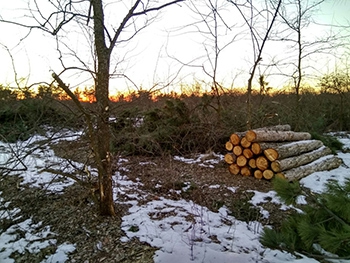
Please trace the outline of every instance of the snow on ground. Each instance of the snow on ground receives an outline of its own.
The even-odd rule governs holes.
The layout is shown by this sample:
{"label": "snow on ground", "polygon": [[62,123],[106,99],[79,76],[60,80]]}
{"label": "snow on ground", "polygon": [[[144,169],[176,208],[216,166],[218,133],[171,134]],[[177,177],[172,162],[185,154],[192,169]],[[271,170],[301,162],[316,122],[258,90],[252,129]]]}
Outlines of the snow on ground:
{"label": "snow on ground", "polygon": [[[118,203],[118,193],[128,194],[129,198],[127,203],[131,205],[128,215],[124,216],[121,227],[127,235],[120,240],[125,243],[134,236],[160,249],[155,253],[154,261],[160,263],[185,262],[224,262],[264,262],[268,263],[281,262],[310,263],[319,261],[301,255],[297,258],[289,253],[268,249],[262,246],[258,240],[263,227],[259,222],[242,222],[229,215],[227,209],[223,206],[217,214],[191,201],[181,200],[176,201],[164,198],[155,199],[142,205],[137,202],[148,194],[139,189],[140,182],[134,183],[119,171],[114,177],[119,186],[115,191],[115,199]],[[33,186],[40,187],[49,191],[60,192],[67,186],[73,183],[70,179],[63,179],[42,170],[49,168],[69,171],[69,167],[65,161],[55,156],[52,150],[47,146],[38,146],[38,143],[45,137],[35,136],[21,144],[13,144],[7,145],[0,142],[0,167],[12,167],[23,179],[22,184],[29,183]],[[43,228],[41,222],[35,224],[29,219],[25,219],[6,230],[0,229],[0,263],[15,262],[8,256],[15,251],[21,253],[25,250],[36,253],[51,244],[56,244],[55,233],[50,232],[50,225]],[[343,159],[345,164],[335,170],[314,173],[301,180],[301,183],[315,192],[321,192],[328,179],[335,179],[341,182],[350,177],[350,154],[338,153],[339,157]],[[69,253],[75,251],[75,245],[68,243],[58,245],[55,253],[47,257],[43,262],[67,262]],[[0,219],[5,218],[16,220],[21,219],[20,210],[16,209],[8,210],[9,203],[2,200],[0,191]],[[280,203],[279,199],[274,191],[265,193],[254,191],[254,195],[250,202],[256,205],[263,200]],[[210,167],[223,156],[213,155],[214,159],[208,161],[208,156],[200,156],[195,159],[184,159],[180,157],[174,157],[188,163],[192,162]],[[350,138],[342,136],[341,140],[346,148],[350,148]],[[268,217],[268,212],[262,210],[263,216]],[[339,260],[333,262],[350,262],[350,260]],[[27,152],[22,152],[24,146],[26,146]],[[299,202],[305,202],[302,196]],[[229,188],[234,193],[236,188]],[[36,146],[35,150],[28,150]],[[20,231],[26,235],[19,235]],[[75,134],[70,138],[74,139]],[[287,206],[282,206],[283,210]],[[40,227],[40,231],[35,230]],[[27,170],[23,170],[26,166]],[[213,185],[209,187],[217,187]]]}
{"label": "snow on ground", "polygon": [[[16,174],[22,176],[22,184],[30,184],[34,187],[40,187],[50,192],[54,192],[58,193],[64,190],[64,188],[74,183],[73,180],[42,171],[47,168],[62,170],[67,172],[71,169],[65,160],[55,156],[53,151],[46,145],[41,144],[42,140],[47,140],[47,137],[39,136],[34,136],[26,141],[12,144],[7,144],[0,142],[0,169],[4,167],[14,170],[7,175]],[[31,253],[38,253],[43,249],[51,245],[56,245],[55,233],[50,232],[50,226],[42,226],[42,222],[34,224],[30,218],[21,220],[20,209],[8,209],[10,202],[4,202],[0,191],[0,219],[9,219],[17,222],[5,231],[0,228],[0,263],[9,263],[16,262],[9,256],[14,252],[23,253],[28,250]],[[42,263],[57,262],[66,262],[68,258],[67,254],[75,250],[74,244],[65,243],[57,246],[56,252],[45,259]],[[68,140],[76,139],[77,133],[64,138]],[[54,140],[56,138],[54,134],[47,135]]]}

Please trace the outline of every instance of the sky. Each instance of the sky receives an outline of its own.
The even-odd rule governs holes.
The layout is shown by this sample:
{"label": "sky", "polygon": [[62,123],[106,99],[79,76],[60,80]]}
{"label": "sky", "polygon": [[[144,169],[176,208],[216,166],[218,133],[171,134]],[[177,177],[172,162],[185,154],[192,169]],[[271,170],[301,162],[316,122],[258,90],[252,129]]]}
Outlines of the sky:
{"label": "sky", "polygon": [[[125,234],[120,241],[127,242],[134,237],[157,248],[154,257],[154,263],[209,263],[213,262],[228,263],[234,262],[255,263],[320,263],[316,260],[303,255],[296,256],[289,253],[277,250],[272,250],[262,246],[259,240],[263,227],[259,221],[243,222],[230,215],[228,209],[224,206],[217,212],[212,212],[208,208],[184,199],[172,200],[165,197],[149,198],[149,193],[141,188],[142,181],[132,181],[124,173],[128,159],[120,158],[118,166],[121,169],[112,176],[115,182],[114,197],[115,202],[128,205],[129,209],[126,215],[122,217],[121,227]],[[48,131],[47,137],[36,135],[20,143],[6,144],[0,141],[0,166],[15,169],[6,176],[18,176],[22,178],[18,186],[18,192],[23,187],[37,187],[49,194],[60,194],[67,187],[74,183],[72,179],[65,178],[46,172],[38,173],[38,171],[49,167],[53,169],[61,169],[65,172],[70,172],[72,168],[67,161],[55,156],[54,152],[48,145],[43,146],[42,141],[48,137],[54,142],[58,140],[75,140],[82,133],[74,133],[67,130],[59,134],[52,134]],[[22,253],[26,251],[35,254],[45,251],[52,252],[40,263],[69,262],[69,254],[74,252],[78,247],[67,240],[57,241],[57,234],[52,231],[50,225],[46,225],[42,222],[33,222],[32,218],[27,218],[21,214],[21,210],[17,208],[8,209],[11,201],[7,201],[0,190],[0,219],[12,219],[16,222],[7,229],[0,229],[0,263],[11,263],[16,262],[10,257],[12,252]],[[322,193],[328,181],[335,180],[341,184],[350,178],[350,154],[339,152],[337,156],[344,161],[344,165],[332,170],[313,173],[300,180],[300,183],[315,193]],[[268,218],[270,213],[258,204],[266,202],[281,204],[282,211],[288,208],[297,209],[290,206],[285,206],[274,190],[266,192],[254,191],[250,203],[259,208],[264,217]],[[202,158],[206,155],[199,155],[192,159],[174,155],[174,160],[215,169],[215,164],[223,160],[223,155],[213,153],[212,158]],[[350,134],[346,133],[337,134],[345,149],[350,150]],[[237,188],[214,184],[207,187],[212,188],[226,187],[234,194]],[[96,251],[104,249],[102,241],[91,245],[96,247]],[[350,263],[345,259],[333,259],[332,263]],[[73,162],[77,169],[83,169],[84,164]],[[305,196],[299,196],[298,203],[305,203]],[[21,169],[25,164],[28,169],[19,173],[16,169]],[[88,168],[96,177],[96,170],[88,166]],[[214,232],[217,238],[214,242],[210,237]],[[13,152],[17,153],[21,161],[13,157]],[[148,162],[142,162],[138,165],[154,165]],[[192,185],[189,181],[182,191]],[[138,226],[138,231],[130,231],[134,227]],[[48,245],[56,249],[47,249]],[[322,251],[329,256],[335,256]],[[18,235],[18,231],[25,234]],[[121,201],[119,195],[123,196]]]}
{"label": "sky", "polygon": [[[116,47],[112,61],[112,71],[116,67],[116,73],[125,75],[129,78],[113,77],[110,85],[111,93],[128,89],[152,89],[164,88],[164,91],[170,91],[182,84],[209,83],[211,79],[204,72],[203,68],[211,75],[210,63],[206,55],[210,51],[214,39],[205,37],[197,31],[208,32],[204,24],[192,23],[200,20],[199,15],[189,11],[188,6],[183,3],[163,10],[154,22],[140,33],[128,43]],[[93,64],[91,57],[91,40],[86,34],[77,36],[76,32],[82,32],[78,27],[70,27],[65,29],[60,39],[66,46],[61,46],[62,54],[57,53],[55,38],[39,30],[32,30],[27,37],[28,30],[5,23],[0,23],[0,83],[16,87],[14,67],[18,77],[23,79],[22,86],[43,81],[50,82],[52,71],[60,73],[63,68],[58,58],[62,55],[67,67],[81,66],[79,59],[72,59],[71,55],[74,51],[84,63]],[[231,42],[222,52],[219,57],[218,68],[218,80],[228,87],[240,87],[245,86],[252,63],[252,49],[251,42],[247,33],[247,27],[243,25],[238,13],[227,1],[219,1],[220,9],[220,14],[228,27],[224,27],[222,23],[219,28],[220,36],[218,40],[220,48]],[[320,10],[311,18],[325,24],[348,24],[347,15],[350,10],[350,1],[340,0],[338,1],[327,1],[320,6]],[[34,24],[28,17],[27,0],[0,1],[0,18],[28,24]],[[291,62],[291,56],[295,57],[295,53],[291,52],[290,44],[278,42],[268,42],[265,47],[262,64],[271,64],[286,57],[286,61]],[[332,71],[339,60],[325,54],[309,61],[305,60],[305,73],[313,75]],[[278,88],[288,85],[289,78],[282,77],[283,73],[291,76],[293,69],[284,67],[262,67],[256,74],[265,74],[271,86]],[[75,71],[69,71],[60,77],[72,87],[92,85],[91,75],[87,74],[81,74]],[[114,25],[118,25],[126,10],[125,6],[118,6],[123,2],[106,1],[112,3],[106,7],[105,15]],[[312,25],[304,31],[304,40],[308,41],[314,37],[320,37],[325,35],[323,27]],[[204,6],[204,1],[192,1],[188,5],[208,13]],[[44,12],[47,17],[51,12],[50,8],[43,7]],[[117,16],[114,10],[120,10],[121,16]],[[209,57],[214,58],[212,52]],[[39,4],[47,2],[42,0]]]}

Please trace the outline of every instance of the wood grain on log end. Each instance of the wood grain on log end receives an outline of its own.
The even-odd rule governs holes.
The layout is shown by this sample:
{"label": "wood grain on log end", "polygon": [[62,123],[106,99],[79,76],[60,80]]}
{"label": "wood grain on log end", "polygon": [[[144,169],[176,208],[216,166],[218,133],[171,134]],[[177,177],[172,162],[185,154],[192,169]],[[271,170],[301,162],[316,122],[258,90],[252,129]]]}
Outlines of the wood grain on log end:
{"label": "wood grain on log end", "polygon": [[274,174],[274,172],[272,170],[268,169],[267,169],[263,171],[263,177],[268,180],[271,180],[273,178]]}
{"label": "wood grain on log end", "polygon": [[247,158],[243,155],[241,155],[237,157],[236,162],[239,167],[243,167],[246,166],[247,162]]}
{"label": "wood grain on log end", "polygon": [[229,172],[234,175],[238,175],[240,171],[240,167],[235,163],[233,165],[232,163],[229,167]]}
{"label": "wood grain on log end", "polygon": [[252,143],[251,147],[250,147],[252,151],[255,155],[257,155],[261,154],[262,150],[260,144],[255,142],[253,143]]}
{"label": "wood grain on log end", "polygon": [[264,154],[268,160],[272,162],[277,160],[279,156],[278,152],[274,149],[273,148],[269,148],[263,151],[264,153]]}
{"label": "wood grain on log end", "polygon": [[256,160],[256,164],[257,168],[263,171],[269,168],[269,163],[266,157],[262,156],[259,156]]}
{"label": "wood grain on log end", "polygon": [[224,158],[225,162],[229,164],[233,164],[234,163],[236,159],[235,155],[231,154],[233,153],[228,153],[226,154],[225,154]]}
{"label": "wood grain on log end", "polygon": [[255,170],[254,173],[254,177],[257,179],[262,179],[263,177],[263,172],[260,170]]}
{"label": "wood grain on log end", "polygon": [[234,134],[231,134],[230,138],[230,142],[234,145],[239,145],[240,141],[240,138],[237,134],[233,133]]}
{"label": "wood grain on log end", "polygon": [[226,141],[225,147],[227,151],[232,151],[233,149],[233,145],[229,140],[227,143]]}
{"label": "wood grain on log end", "polygon": [[240,175],[247,176],[251,176],[252,174],[251,169],[249,167],[245,166],[243,168],[242,166],[240,173],[242,174]]}
{"label": "wood grain on log end", "polygon": [[233,153],[237,156],[242,155],[243,151],[242,147],[239,145],[237,145],[233,147]]}
{"label": "wood grain on log end", "polygon": [[241,146],[245,148],[249,148],[251,146],[251,142],[245,137],[244,136],[241,140],[240,145],[241,143]]}

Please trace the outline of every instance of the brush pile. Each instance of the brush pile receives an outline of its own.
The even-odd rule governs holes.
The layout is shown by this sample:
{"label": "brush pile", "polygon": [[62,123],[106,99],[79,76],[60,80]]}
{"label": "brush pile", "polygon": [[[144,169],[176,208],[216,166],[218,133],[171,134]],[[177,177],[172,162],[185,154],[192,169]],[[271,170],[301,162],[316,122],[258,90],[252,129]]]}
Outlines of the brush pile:
{"label": "brush pile", "polygon": [[298,180],[314,172],[334,169],[340,166],[342,160],[334,155],[331,150],[318,140],[313,140],[311,134],[306,132],[297,132],[291,131],[290,125],[277,125],[277,126],[261,128],[247,131],[242,133],[235,133],[231,134],[229,141],[226,142],[225,147],[228,152],[225,156],[225,161],[229,166],[229,172],[234,175],[253,176],[258,179],[265,179],[269,180],[276,176],[283,177],[290,181],[294,180]]}

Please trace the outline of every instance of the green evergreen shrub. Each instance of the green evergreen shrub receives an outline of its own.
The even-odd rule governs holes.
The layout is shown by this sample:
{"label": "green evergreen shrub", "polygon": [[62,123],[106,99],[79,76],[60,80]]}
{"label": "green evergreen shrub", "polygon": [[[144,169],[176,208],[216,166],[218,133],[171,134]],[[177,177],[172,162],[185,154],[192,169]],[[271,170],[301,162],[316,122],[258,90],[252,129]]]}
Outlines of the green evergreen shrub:
{"label": "green evergreen shrub", "polygon": [[350,198],[349,194],[350,188],[350,179],[346,180],[344,184],[342,185],[335,181],[329,182],[326,186],[326,192],[319,194],[313,193],[309,190],[301,186],[296,182],[289,183],[285,180],[277,177],[274,181],[274,188],[283,201],[287,204],[296,204],[296,200],[299,195],[305,195],[309,203],[298,207],[303,211],[300,213],[294,212],[282,223],[281,227],[277,229],[265,228],[261,236],[260,240],[262,244],[270,248],[302,253],[310,255],[322,255],[321,251],[316,247],[320,245],[323,249],[340,257],[349,257],[350,253]]}
{"label": "green evergreen shrub", "polygon": [[25,140],[34,134],[42,132],[43,125],[58,128],[76,127],[83,123],[81,122],[74,113],[60,110],[53,102],[52,100],[46,100],[29,98],[23,100],[9,101],[5,102],[0,108],[0,139],[9,142],[15,142],[18,140]]}
{"label": "green evergreen shrub", "polygon": [[329,147],[332,151],[333,153],[337,153],[335,152],[338,151],[342,150],[343,146],[343,145],[336,137],[328,135],[322,134],[324,135],[318,134],[320,133],[311,132],[312,138],[318,140],[322,141],[325,146]]}

